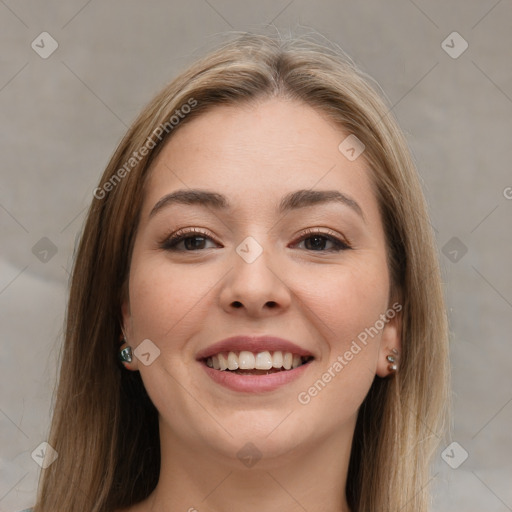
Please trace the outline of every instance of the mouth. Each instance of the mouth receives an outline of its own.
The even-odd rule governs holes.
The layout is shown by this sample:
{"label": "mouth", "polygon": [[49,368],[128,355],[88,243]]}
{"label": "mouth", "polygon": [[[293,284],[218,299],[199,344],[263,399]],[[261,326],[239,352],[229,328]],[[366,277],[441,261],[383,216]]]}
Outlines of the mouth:
{"label": "mouth", "polygon": [[315,357],[308,349],[288,340],[268,335],[237,335],[217,342],[199,351],[196,355],[197,362],[203,367],[206,374],[213,382],[232,391],[244,393],[262,393],[274,391],[299,379],[306,373]]}
{"label": "mouth", "polygon": [[279,350],[273,351],[268,351],[254,352],[244,350],[238,351],[221,352],[201,359],[202,363],[215,370],[241,375],[267,375],[282,372],[286,372],[294,370],[299,367],[307,364],[313,360],[313,356],[296,354],[292,352]]}

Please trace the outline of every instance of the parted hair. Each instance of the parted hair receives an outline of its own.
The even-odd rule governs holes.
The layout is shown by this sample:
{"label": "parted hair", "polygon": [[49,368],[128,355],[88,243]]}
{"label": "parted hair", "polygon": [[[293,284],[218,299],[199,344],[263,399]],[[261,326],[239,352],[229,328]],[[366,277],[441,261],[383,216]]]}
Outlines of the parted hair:
{"label": "parted hair", "polygon": [[[391,379],[376,377],[359,410],[350,459],[346,491],[351,512],[427,512],[429,497],[430,464],[446,420],[448,389],[448,332],[437,252],[421,182],[405,140],[385,100],[370,79],[337,47],[311,36],[287,37],[239,33],[194,63],[170,83],[143,109],[120,143],[105,170],[88,211],[72,271],[59,376],[48,442],[58,453],[57,460],[41,473],[34,512],[112,512],[145,499],[157,485],[160,468],[160,447],[157,412],[145,390],[139,373],[125,371],[118,361],[122,300],[125,294],[133,244],[141,208],[144,188],[153,160],[168,139],[185,124],[216,106],[242,104],[274,96],[301,101],[318,110],[340,127],[340,132],[354,134],[365,146],[364,154],[385,230],[392,296],[402,304],[401,355],[399,372]],[[176,124],[168,123],[177,110],[185,113]]]}

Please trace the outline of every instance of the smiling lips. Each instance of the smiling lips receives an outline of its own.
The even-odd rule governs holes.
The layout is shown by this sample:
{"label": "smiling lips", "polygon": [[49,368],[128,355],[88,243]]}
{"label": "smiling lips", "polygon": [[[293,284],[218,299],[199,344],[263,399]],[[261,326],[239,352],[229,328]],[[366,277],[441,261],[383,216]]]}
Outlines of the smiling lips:
{"label": "smiling lips", "polygon": [[238,375],[266,375],[278,372],[293,370],[313,359],[312,355],[304,349],[287,340],[268,336],[236,336],[218,342],[198,353],[196,359],[201,361],[210,368],[225,372],[232,372]]}

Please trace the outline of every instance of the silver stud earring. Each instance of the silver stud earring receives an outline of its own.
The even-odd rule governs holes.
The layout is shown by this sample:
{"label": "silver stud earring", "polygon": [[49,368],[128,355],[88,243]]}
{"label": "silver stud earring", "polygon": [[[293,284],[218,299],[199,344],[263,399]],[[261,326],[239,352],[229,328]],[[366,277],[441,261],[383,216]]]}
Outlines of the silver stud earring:
{"label": "silver stud earring", "polygon": [[396,349],[392,349],[392,351],[394,355],[388,355],[386,358],[389,363],[390,363],[388,366],[388,370],[392,372],[396,372],[398,370],[398,366],[397,362],[398,352]]}
{"label": "silver stud earring", "polygon": [[121,349],[120,348],[119,355],[120,361],[123,363],[131,363],[132,361],[132,351],[131,347],[128,346]]}

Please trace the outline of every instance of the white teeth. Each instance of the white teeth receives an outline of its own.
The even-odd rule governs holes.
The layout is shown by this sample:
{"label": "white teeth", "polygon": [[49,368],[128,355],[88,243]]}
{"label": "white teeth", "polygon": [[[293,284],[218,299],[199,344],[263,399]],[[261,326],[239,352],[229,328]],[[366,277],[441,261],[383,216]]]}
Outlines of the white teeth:
{"label": "white teeth", "polygon": [[269,370],[273,368],[278,369],[283,368],[286,370],[294,369],[302,365],[309,358],[304,358],[296,354],[289,352],[276,351],[272,354],[268,351],[253,353],[249,351],[242,351],[239,353],[233,352],[216,354],[206,359],[206,365],[217,370],[223,371],[228,370],[234,371],[238,369],[249,370]]}
{"label": "white teeth", "polygon": [[273,355],[273,368],[279,369],[280,368],[283,366],[283,355],[282,351],[275,351]]}
{"label": "white teeth", "polygon": [[270,352],[266,351],[265,352],[261,352],[257,354],[255,362],[255,368],[259,370],[267,370],[271,369],[273,364],[273,360],[271,355]]}
{"label": "white teeth", "polygon": [[228,369],[231,370],[237,370],[239,366],[238,359],[237,355],[233,352],[229,352],[228,357]]}
{"label": "white teeth", "polygon": [[226,370],[228,367],[228,360],[226,356],[224,354],[220,353],[219,352],[218,357],[220,370]]}
{"label": "white teeth", "polygon": [[241,369],[245,369],[249,370],[251,369],[255,369],[255,357],[253,353],[248,351],[241,351],[239,355],[239,368]]}

